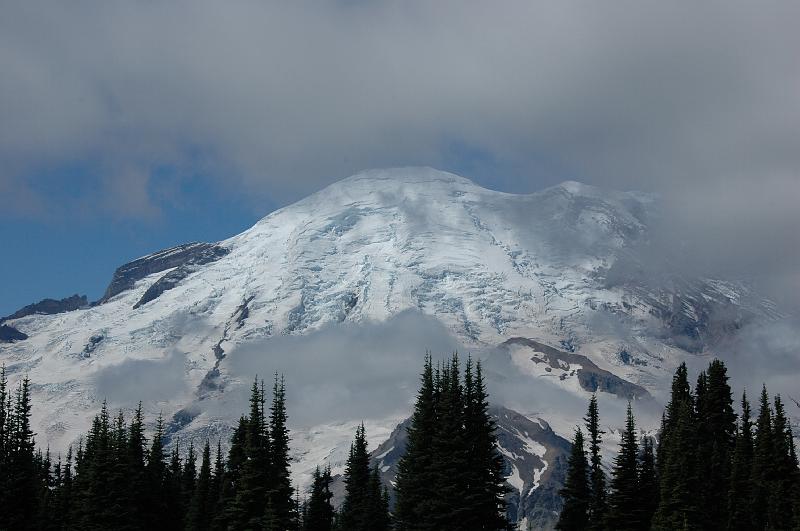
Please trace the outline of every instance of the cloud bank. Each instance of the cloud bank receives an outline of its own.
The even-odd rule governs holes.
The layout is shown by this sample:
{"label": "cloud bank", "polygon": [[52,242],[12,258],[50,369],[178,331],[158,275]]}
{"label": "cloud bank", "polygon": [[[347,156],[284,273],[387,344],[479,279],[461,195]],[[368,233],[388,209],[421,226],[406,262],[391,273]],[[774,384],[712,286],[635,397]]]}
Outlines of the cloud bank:
{"label": "cloud bank", "polygon": [[796,200],[800,195],[800,33],[796,31],[800,5],[789,1],[716,1],[694,4],[624,0],[613,4],[509,1],[499,5],[468,1],[219,2],[178,0],[171,2],[8,2],[0,19],[0,212],[14,216],[72,215],[76,209],[114,218],[154,216],[162,203],[180,201],[180,186],[201,179],[251,205],[286,203],[363,168],[423,164],[459,171],[487,186],[512,191],[529,191],[568,178],[605,186],[659,192],[668,204],[666,232],[702,271],[744,274],[759,270],[764,285],[790,302],[800,296],[800,246]]}

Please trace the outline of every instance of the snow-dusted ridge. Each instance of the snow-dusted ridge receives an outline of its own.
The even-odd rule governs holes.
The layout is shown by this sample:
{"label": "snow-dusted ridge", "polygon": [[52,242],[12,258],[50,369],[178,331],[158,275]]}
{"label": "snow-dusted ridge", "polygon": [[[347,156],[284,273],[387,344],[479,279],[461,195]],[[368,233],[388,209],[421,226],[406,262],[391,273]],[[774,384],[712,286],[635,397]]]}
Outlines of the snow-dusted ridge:
{"label": "snow-dusted ridge", "polygon": [[[769,315],[769,308],[750,303],[744,286],[717,280],[679,279],[673,283],[608,282],[609,273],[647,241],[655,199],[647,194],[608,191],[570,181],[527,196],[491,191],[457,175],[428,168],[401,168],[361,172],[266,216],[247,231],[216,244],[192,244],[153,254],[121,267],[100,304],[56,315],[28,315],[5,323],[30,337],[22,341],[0,344],[0,357],[13,381],[28,373],[34,384],[34,420],[39,442],[60,450],[77,438],[105,397],[97,382],[110,380],[125,388],[130,382],[110,378],[134,367],[148,375],[131,393],[130,402],[142,398],[151,418],[163,411],[172,421],[173,436],[223,433],[240,413],[231,391],[250,383],[231,370],[231,363],[246,346],[280,337],[307,335],[340,323],[357,324],[381,323],[409,310],[434,318],[469,351],[484,352],[511,338],[528,338],[590,360],[600,374],[610,373],[661,398],[670,372],[690,349],[713,349],[713,340],[732,323],[712,321],[713,314],[723,314],[735,324]],[[295,438],[298,475],[310,469],[319,456],[336,455],[351,435],[347,430],[298,427]],[[377,433],[389,434],[398,416],[369,420]],[[573,419],[547,418],[562,436],[568,436]],[[563,392],[583,396],[588,390],[571,384],[565,368]]]}

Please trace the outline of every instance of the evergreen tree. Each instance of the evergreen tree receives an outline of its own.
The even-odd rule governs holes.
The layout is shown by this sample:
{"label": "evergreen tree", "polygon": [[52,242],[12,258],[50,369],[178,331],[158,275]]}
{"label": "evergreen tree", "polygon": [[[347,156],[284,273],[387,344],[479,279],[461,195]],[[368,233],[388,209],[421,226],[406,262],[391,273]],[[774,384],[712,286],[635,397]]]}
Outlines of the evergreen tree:
{"label": "evergreen tree", "polygon": [[465,435],[468,451],[468,470],[471,474],[467,478],[467,484],[461,489],[470,494],[468,498],[455,502],[467,507],[463,512],[466,521],[476,529],[489,530],[506,529],[509,525],[506,515],[505,495],[509,492],[505,485],[504,466],[503,458],[499,452],[496,434],[496,425],[489,412],[488,394],[484,380],[480,360],[475,365],[475,379],[469,378],[471,371],[465,372],[465,388],[469,389],[466,404]]}
{"label": "evergreen tree", "polygon": [[210,447],[207,439],[202,454],[200,471],[198,475],[195,487],[186,517],[186,529],[190,531],[205,531],[210,528],[210,524],[213,519],[211,512],[213,502],[213,498],[211,488],[211,468]]}
{"label": "evergreen tree", "polygon": [[642,529],[650,529],[652,520],[659,503],[659,487],[657,475],[653,442],[652,437],[643,437],[641,447],[642,448],[639,460],[639,466],[638,477],[641,519]]}
{"label": "evergreen tree", "polygon": [[[458,526],[470,526],[480,530],[479,524],[474,517],[481,515],[477,507],[470,507],[464,502],[465,490],[470,484],[470,476],[479,471],[470,467],[481,465],[469,462],[470,450],[468,440],[464,432],[465,423],[463,390],[460,380],[460,371],[457,355],[453,355],[449,363],[444,363],[441,369],[439,381],[435,431],[432,438],[432,446],[429,450],[433,458],[430,471],[435,479],[436,496],[432,501],[430,523],[437,529],[445,530]],[[480,488],[480,478],[475,477],[475,486]],[[480,503],[481,499],[476,497],[475,502]]]}
{"label": "evergreen tree", "polygon": [[635,422],[630,401],[627,408],[626,425],[621,435],[620,450],[615,459],[612,475],[608,504],[607,522],[610,529],[621,531],[635,531],[646,529],[642,516],[642,498],[639,483],[638,456],[639,452],[635,428]]}
{"label": "evergreen tree", "polygon": [[6,493],[2,519],[2,523],[10,529],[31,529],[35,528],[39,488],[37,474],[34,434],[30,425],[31,406],[30,399],[30,383],[27,375],[19,384],[13,402],[13,408],[6,412],[9,427],[7,437],[5,472],[7,479],[6,486],[10,490]]}
{"label": "evergreen tree", "polygon": [[671,399],[666,408],[657,453],[657,464],[660,490],[659,505],[653,518],[652,527],[657,530],[690,529],[698,529],[698,473],[695,455],[697,448],[697,434],[694,401],[688,382],[688,374],[685,364],[681,364],[673,378]]}
{"label": "evergreen tree", "polygon": [[293,500],[294,491],[292,487],[290,478],[289,433],[286,423],[287,421],[285,389],[285,383],[282,375],[279,380],[276,372],[274,383],[272,404],[270,408],[269,427],[269,433],[271,445],[270,479],[271,487],[268,494],[269,498],[270,510],[278,529],[289,529],[295,527],[297,517]]}
{"label": "evergreen tree", "polygon": [[591,499],[591,494],[588,477],[589,467],[585,451],[583,434],[580,428],[577,428],[573,439],[564,486],[559,492],[563,500],[563,507],[556,528],[563,531],[581,531],[588,528],[589,518],[588,512]]}
{"label": "evergreen tree", "polygon": [[603,529],[607,510],[606,476],[602,464],[602,459],[600,451],[603,432],[599,426],[599,410],[596,395],[592,394],[586,416],[584,419],[589,437],[590,489],[590,498],[588,510],[589,529],[598,530]]}
{"label": "evergreen tree", "polygon": [[331,479],[330,467],[326,467],[322,472],[317,466],[314,473],[310,493],[310,498],[305,506],[303,522],[303,527],[304,531],[332,531],[334,518],[334,510],[331,504],[331,500],[333,495],[330,489]]}
{"label": "evergreen tree", "polygon": [[[0,366],[0,479],[0,507],[7,507],[10,493],[10,487],[9,483],[10,477],[8,473],[10,445],[11,420],[8,387],[5,366],[4,364]],[[6,511],[0,511],[0,528],[8,526],[8,515]]]}
{"label": "evergreen tree", "polygon": [[699,493],[702,507],[700,523],[705,530],[725,529],[728,521],[728,487],[730,483],[731,464],[736,426],[736,416],[732,407],[733,400],[728,381],[727,370],[720,360],[715,359],[710,364],[706,372],[701,373],[696,390],[697,439],[698,445],[696,452],[699,477],[703,478],[702,482],[703,486]]}
{"label": "evergreen tree", "polygon": [[773,487],[775,465],[774,456],[775,458],[774,440],[772,428],[772,412],[766,387],[763,385],[760,400],[760,406],[756,424],[756,431],[754,443],[752,482],[754,496],[752,506],[753,523],[757,529],[769,529],[769,510],[770,494]]}
{"label": "evergreen tree", "polygon": [[432,473],[432,457],[429,452],[433,444],[433,438],[436,426],[436,402],[432,361],[429,353],[425,359],[424,368],[421,377],[421,383],[410,424],[407,430],[407,438],[406,449],[398,464],[398,472],[396,482],[396,527],[402,531],[423,530],[432,528],[428,523],[432,516],[432,501],[436,497],[434,477]]}
{"label": "evergreen tree", "polygon": [[[264,401],[263,384],[256,378],[251,388],[250,407],[250,415],[244,422],[244,444],[242,449],[243,455],[241,461],[236,486],[235,500],[229,511],[229,517],[233,527],[260,529],[263,525],[262,520],[267,504],[271,480],[270,471],[270,444],[264,414]],[[231,463],[235,465],[238,460],[231,454]],[[235,452],[233,446],[230,452]]]}
{"label": "evergreen tree", "polygon": [[388,529],[388,508],[383,509],[383,499],[379,475],[376,469],[373,474],[370,469],[365,430],[363,424],[357,428],[354,440],[351,446],[344,474],[345,492],[345,497],[341,508],[340,521],[342,528],[351,531],[382,531]]}
{"label": "evergreen tree", "polygon": [[425,361],[420,390],[407,434],[406,451],[398,465],[395,525],[400,530],[435,529],[505,529],[508,525],[505,515],[503,461],[498,452],[495,425],[488,412],[488,400],[480,364],[476,364],[473,376],[471,360],[467,364],[463,385],[460,378],[458,358],[454,355],[449,362],[433,368],[429,354]]}
{"label": "evergreen tree", "polygon": [[179,529],[183,528],[185,507],[184,485],[186,482],[184,478],[183,465],[180,455],[180,440],[176,440],[171,453],[170,461],[166,477],[166,483],[165,496],[167,508],[166,517],[164,524],[166,529]]}
{"label": "evergreen tree", "polygon": [[196,460],[196,456],[193,441],[190,441],[187,455],[183,467],[181,479],[181,486],[183,514],[186,515],[190,507],[196,486],[197,475]]}
{"label": "evergreen tree", "polygon": [[236,502],[238,492],[240,485],[243,466],[246,461],[246,452],[248,421],[247,417],[242,416],[239,420],[237,427],[232,435],[228,458],[225,464],[225,471],[221,480],[219,508],[216,514],[214,525],[214,529],[226,529],[235,522],[241,522],[243,518]]}
{"label": "evergreen tree", "polygon": [[112,523],[115,529],[128,528],[133,517],[132,496],[133,494],[126,484],[129,471],[127,459],[128,455],[128,434],[123,411],[119,410],[117,416],[114,420],[111,431],[110,448],[110,459],[107,464],[107,468],[104,472],[107,476],[107,481],[109,489],[107,493],[108,504],[105,509],[107,516],[106,521]]}
{"label": "evergreen tree", "polygon": [[147,509],[144,515],[145,526],[150,529],[157,528],[160,524],[168,519],[168,507],[167,503],[168,497],[168,482],[166,460],[163,443],[164,437],[164,427],[163,416],[160,414],[156,422],[156,427],[147,459],[147,463],[145,471],[147,484],[146,497],[146,503]]}
{"label": "evergreen tree", "polygon": [[727,529],[731,530],[744,529],[754,529],[755,525],[752,520],[753,510],[753,495],[751,483],[751,476],[753,468],[753,437],[750,405],[745,392],[742,396],[741,406],[742,410],[738,429],[736,433],[734,450],[732,459],[730,480],[728,492],[728,516]]}
{"label": "evergreen tree", "polygon": [[382,484],[380,472],[376,463],[372,468],[370,473],[367,491],[368,495],[368,502],[367,511],[369,515],[368,519],[372,524],[371,529],[374,531],[389,531],[391,524],[389,510],[389,498],[388,489]]}
{"label": "evergreen tree", "polygon": [[793,447],[793,436],[788,422],[780,395],[776,395],[774,399],[774,414],[772,427],[774,476],[768,499],[768,521],[771,529],[791,529],[793,518],[793,509],[796,493],[797,467]]}
{"label": "evergreen tree", "polygon": [[131,516],[129,525],[138,529],[148,527],[148,514],[150,510],[148,491],[149,482],[146,463],[147,459],[147,441],[144,431],[144,424],[141,401],[135,411],[129,427],[126,452],[126,486],[130,491],[130,508]]}
{"label": "evergreen tree", "polygon": [[214,523],[221,512],[222,507],[221,503],[223,490],[223,485],[225,473],[225,465],[222,450],[221,441],[219,438],[216,450],[216,454],[213,472],[211,478],[209,489],[209,495],[210,503],[209,512],[211,516],[211,521],[208,528],[213,529],[216,527]]}

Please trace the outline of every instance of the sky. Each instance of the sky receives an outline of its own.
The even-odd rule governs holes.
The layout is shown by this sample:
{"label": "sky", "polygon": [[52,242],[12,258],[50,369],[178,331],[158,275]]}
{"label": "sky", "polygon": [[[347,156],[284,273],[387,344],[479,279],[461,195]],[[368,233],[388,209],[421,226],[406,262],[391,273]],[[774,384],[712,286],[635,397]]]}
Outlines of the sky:
{"label": "sky", "polygon": [[60,298],[77,292],[98,299],[118,265],[149,252],[188,241],[215,241],[240,232],[271,211],[365,168],[428,165],[460,174],[493,189],[525,194],[568,179],[610,188],[652,191],[662,198],[666,215],[656,238],[665,257],[679,247],[688,258],[680,266],[701,274],[752,278],[768,296],[791,308],[800,302],[800,64],[800,4],[791,1],[619,2],[510,1],[501,3],[454,1],[215,2],[211,1],[49,2],[11,0],[2,2],[0,32],[0,316],[44,297]]}

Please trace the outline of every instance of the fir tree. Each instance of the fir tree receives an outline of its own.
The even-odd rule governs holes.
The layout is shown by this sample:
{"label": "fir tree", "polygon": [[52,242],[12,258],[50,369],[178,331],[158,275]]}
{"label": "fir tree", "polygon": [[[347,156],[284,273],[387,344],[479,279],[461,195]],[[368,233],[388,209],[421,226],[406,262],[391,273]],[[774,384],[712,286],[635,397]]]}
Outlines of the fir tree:
{"label": "fir tree", "polygon": [[635,429],[635,422],[630,401],[627,408],[626,424],[621,436],[620,449],[618,454],[615,458],[608,500],[608,507],[607,520],[609,528],[621,531],[635,531],[646,529],[642,516],[642,498],[639,483],[638,456],[639,451]]}
{"label": "fir tree", "polygon": [[641,508],[641,520],[643,529],[650,529],[652,520],[659,502],[659,487],[656,469],[655,456],[653,440],[651,437],[643,437],[641,444],[641,453],[639,459],[639,492]]}
{"label": "fir tree", "polygon": [[751,476],[753,468],[753,437],[750,405],[745,392],[742,396],[741,406],[742,410],[738,429],[736,433],[734,450],[732,459],[730,480],[728,492],[728,514],[727,529],[731,530],[742,529],[753,529],[755,526],[752,520],[753,510],[752,506],[753,496],[751,481]]}
{"label": "fir tree", "polygon": [[706,372],[701,373],[696,390],[697,437],[698,445],[696,451],[699,477],[703,477],[703,488],[700,492],[700,502],[703,508],[700,523],[704,529],[725,529],[728,519],[727,513],[728,507],[727,493],[730,480],[730,472],[736,425],[736,417],[732,407],[733,400],[728,382],[727,370],[720,360],[715,359],[710,364]]}
{"label": "fir tree", "polygon": [[231,444],[225,466],[225,471],[221,480],[219,508],[216,514],[214,526],[215,529],[226,529],[235,522],[241,522],[243,518],[236,502],[238,492],[240,485],[243,466],[246,460],[246,452],[248,421],[247,417],[241,416],[231,439]]}
{"label": "fir tree", "polygon": [[[351,446],[344,474],[345,494],[340,516],[342,527],[350,531],[367,531],[379,529],[381,523],[376,521],[379,515],[374,512],[381,502],[374,499],[375,493],[370,490],[370,476],[369,457],[364,426],[362,424],[357,428],[354,440]],[[381,493],[378,486],[377,499],[381,499]]]}
{"label": "fir tree", "polygon": [[685,364],[681,364],[677,370],[672,383],[672,395],[664,416],[657,455],[657,462],[660,492],[658,508],[653,518],[652,529],[669,530],[686,528],[695,530],[698,526],[698,480],[695,453],[697,449],[697,434],[694,401],[688,382],[688,374]]}
{"label": "fir tree", "polygon": [[[477,511],[478,507],[470,507],[464,502],[465,490],[470,484],[469,474],[479,471],[471,467],[480,465],[469,461],[470,453],[468,438],[464,432],[464,401],[457,355],[453,355],[449,363],[443,364],[439,377],[437,408],[437,419],[430,452],[433,458],[431,471],[435,480],[436,497],[432,500],[430,523],[437,529],[447,530],[456,524],[480,529],[467,512],[473,510]],[[475,486],[480,487],[480,478],[475,477]],[[481,499],[476,499],[475,503],[480,503]]]}
{"label": "fir tree", "polygon": [[776,395],[774,399],[774,414],[772,427],[774,476],[768,499],[768,521],[771,529],[788,529],[792,526],[794,499],[796,494],[797,466],[793,449],[793,438],[780,395]]}
{"label": "fir tree", "polygon": [[304,531],[331,531],[333,527],[334,515],[334,510],[331,504],[331,500],[333,495],[330,489],[332,479],[329,466],[322,471],[317,467],[314,473],[310,493],[310,497],[305,506],[303,522],[303,527]]}
{"label": "fir tree", "polygon": [[[267,504],[270,486],[270,443],[266,430],[266,423],[264,415],[264,403],[263,384],[256,378],[251,388],[250,407],[250,415],[244,422],[244,444],[242,449],[243,453],[237,477],[235,499],[229,510],[230,523],[235,527],[259,529],[263,526],[262,520]],[[230,463],[234,465],[239,461],[235,456],[231,455]],[[230,452],[235,452],[233,446]]]}
{"label": "fir tree", "polygon": [[432,515],[432,501],[437,496],[434,488],[435,482],[432,472],[432,457],[429,452],[433,444],[433,438],[436,426],[436,405],[433,369],[431,357],[427,354],[421,378],[421,383],[410,424],[407,430],[407,438],[406,449],[398,464],[398,472],[396,482],[396,527],[402,531],[406,530],[431,529],[427,523]]}
{"label": "fir tree", "polygon": [[279,379],[276,372],[274,383],[272,404],[270,408],[269,431],[271,446],[270,478],[271,486],[268,494],[271,514],[279,529],[289,529],[295,526],[297,517],[293,500],[294,490],[291,484],[289,446],[290,438],[287,426],[286,399],[286,391],[283,375]]}
{"label": "fir tree", "polygon": [[196,486],[197,473],[196,460],[197,456],[194,447],[193,441],[190,441],[188,450],[183,467],[181,479],[181,485],[183,513],[185,515],[189,509]]}
{"label": "fir tree", "polygon": [[[10,493],[10,487],[9,483],[10,477],[8,473],[10,444],[11,418],[5,365],[0,365],[0,507],[7,507]],[[8,515],[6,511],[0,511],[0,528],[8,526]]]}
{"label": "fir tree", "polygon": [[573,439],[564,486],[559,492],[563,500],[563,507],[556,528],[563,531],[581,531],[588,528],[589,518],[588,512],[591,499],[591,493],[588,479],[589,467],[585,450],[583,434],[580,428],[577,428]]}
{"label": "fir tree", "polygon": [[167,474],[167,485],[165,491],[165,495],[167,507],[166,518],[164,523],[167,529],[181,529],[184,524],[185,498],[183,486],[186,482],[184,479],[183,464],[180,455],[180,440],[177,440],[171,452],[170,462]]}
{"label": "fir tree", "polygon": [[7,438],[6,460],[4,472],[7,478],[6,486],[10,490],[6,493],[2,519],[2,523],[10,529],[31,529],[35,528],[39,489],[37,474],[34,435],[30,425],[31,406],[30,399],[30,383],[27,375],[20,383],[15,395],[12,409],[6,413],[9,426]]}
{"label": "fir tree", "polygon": [[760,400],[760,406],[756,424],[756,431],[754,443],[752,482],[754,496],[752,506],[753,523],[757,529],[769,529],[769,510],[770,494],[773,487],[775,464],[774,438],[772,428],[772,412],[766,387],[763,385]]}
{"label": "fir tree", "polygon": [[475,364],[475,376],[470,384],[466,378],[469,372],[465,373],[465,387],[471,387],[468,401],[466,405],[465,439],[468,444],[468,469],[472,474],[468,476],[465,490],[470,493],[470,498],[460,501],[465,507],[465,520],[476,526],[475,529],[491,530],[506,529],[509,525],[506,515],[505,495],[508,491],[505,482],[503,459],[498,450],[495,422],[489,413],[488,395],[484,381],[481,362]]}
{"label": "fir tree", "polygon": [[131,517],[129,521],[129,525],[136,528],[143,528],[148,526],[148,516],[150,509],[147,489],[149,484],[146,465],[147,443],[144,431],[144,424],[141,401],[140,401],[129,426],[125,458],[127,471],[125,483],[130,492],[129,500]]}
{"label": "fir tree", "polygon": [[367,511],[369,515],[368,520],[372,524],[370,529],[374,531],[388,531],[391,527],[389,511],[389,499],[388,490],[382,484],[380,472],[376,463],[371,470],[367,487],[367,494],[368,498]]}
{"label": "fir tree", "polygon": [[214,523],[220,513],[222,508],[221,504],[225,471],[225,465],[222,450],[221,439],[218,440],[213,471],[211,478],[209,490],[209,495],[210,503],[209,512],[211,516],[211,521],[208,528],[215,529]]}
{"label": "fir tree", "polygon": [[606,476],[602,464],[602,458],[600,452],[603,432],[599,426],[599,410],[596,395],[592,394],[586,416],[584,419],[589,437],[590,489],[590,498],[588,510],[589,524],[589,529],[599,530],[603,528],[607,510]]}
{"label": "fir tree", "polygon": [[147,510],[145,516],[145,526],[152,529],[168,519],[167,491],[168,485],[166,458],[163,445],[164,433],[164,427],[163,416],[160,414],[156,422],[156,427],[147,459],[147,463],[145,471],[147,484],[146,497]]}
{"label": "fir tree", "polygon": [[210,447],[207,439],[203,451],[201,461],[201,465],[187,514],[186,519],[186,529],[192,531],[205,531],[210,528],[210,524],[213,519],[211,512],[213,502],[211,486],[211,468]]}

